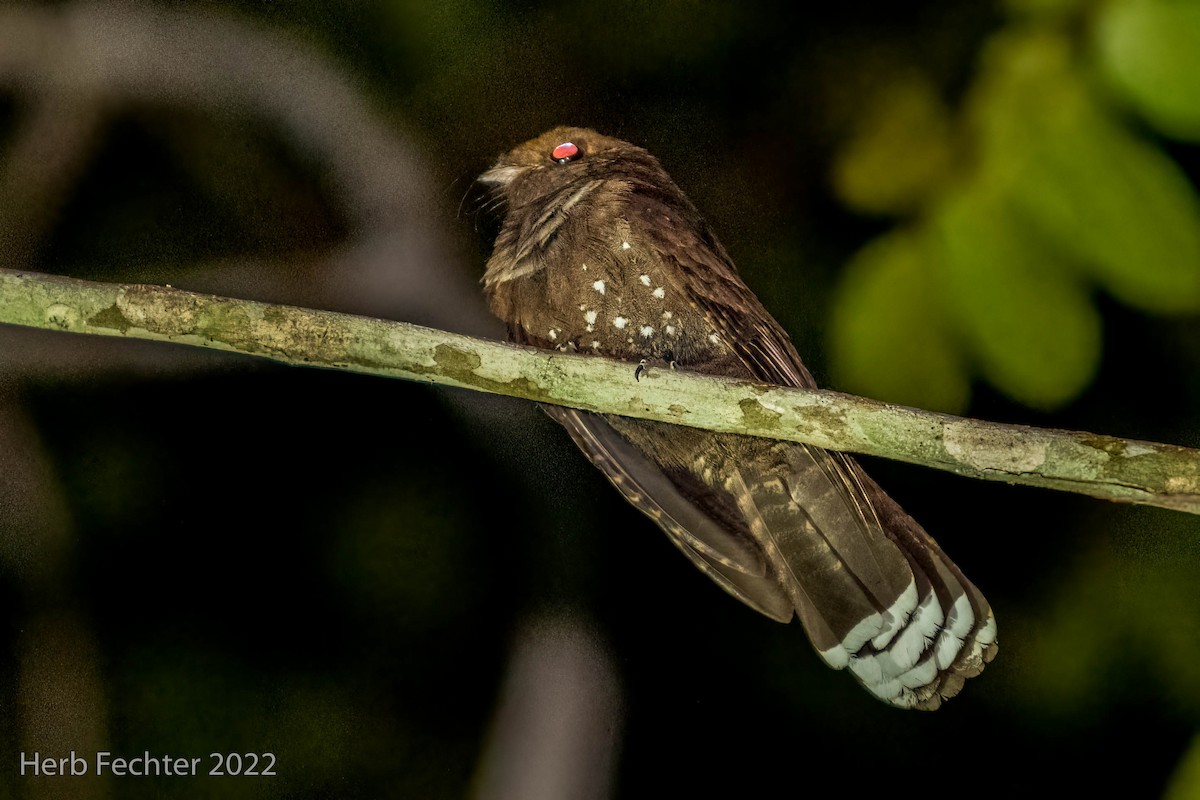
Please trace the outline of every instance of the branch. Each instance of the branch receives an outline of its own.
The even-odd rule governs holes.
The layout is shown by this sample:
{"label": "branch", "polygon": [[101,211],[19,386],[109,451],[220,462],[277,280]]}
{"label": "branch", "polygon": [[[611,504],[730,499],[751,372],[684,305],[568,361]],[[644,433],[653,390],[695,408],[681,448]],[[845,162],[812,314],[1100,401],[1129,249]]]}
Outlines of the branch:
{"label": "branch", "polygon": [[827,391],[786,388],[665,369],[650,369],[636,382],[632,364],[603,358],[537,351],[398,322],[199,294],[161,286],[107,284],[0,269],[0,322],[49,330],[153,340],[224,350],[296,365],[329,368],[471,389],[588,410],[797,442],[900,460],[974,477],[1069,491],[1104,499],[1145,504],[1200,514],[1200,450],[1091,434],[986,422],[907,408]]}

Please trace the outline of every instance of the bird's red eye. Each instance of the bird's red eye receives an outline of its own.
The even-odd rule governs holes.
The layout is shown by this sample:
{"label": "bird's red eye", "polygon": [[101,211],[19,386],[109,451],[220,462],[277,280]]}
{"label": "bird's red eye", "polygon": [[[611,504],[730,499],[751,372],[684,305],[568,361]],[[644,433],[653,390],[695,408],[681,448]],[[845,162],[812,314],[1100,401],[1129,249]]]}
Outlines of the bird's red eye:
{"label": "bird's red eye", "polygon": [[573,142],[564,142],[555,147],[551,154],[552,159],[560,164],[564,164],[577,158],[581,155],[580,149]]}

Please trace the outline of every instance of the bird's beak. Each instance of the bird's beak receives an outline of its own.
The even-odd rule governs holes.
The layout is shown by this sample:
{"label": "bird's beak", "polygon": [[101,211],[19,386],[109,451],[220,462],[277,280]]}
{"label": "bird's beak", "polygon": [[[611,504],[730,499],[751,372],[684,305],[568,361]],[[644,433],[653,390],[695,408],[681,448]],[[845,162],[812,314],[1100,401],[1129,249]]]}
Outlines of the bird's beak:
{"label": "bird's beak", "polygon": [[523,172],[525,168],[516,166],[506,165],[498,165],[483,173],[478,177],[477,181],[483,184],[496,187],[500,187],[505,186],[512,182],[517,176]]}

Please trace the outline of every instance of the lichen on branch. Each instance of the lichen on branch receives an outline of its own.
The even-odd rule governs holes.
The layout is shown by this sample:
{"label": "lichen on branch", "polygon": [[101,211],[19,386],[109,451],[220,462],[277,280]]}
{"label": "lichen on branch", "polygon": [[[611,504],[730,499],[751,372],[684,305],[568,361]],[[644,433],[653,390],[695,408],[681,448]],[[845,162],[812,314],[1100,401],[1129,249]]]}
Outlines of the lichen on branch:
{"label": "lichen on branch", "polygon": [[0,323],[80,334],[143,339],[222,350],[294,365],[321,367],[470,389],[594,411],[804,443],[829,449],[868,454],[951,471],[964,476],[1070,491],[1101,498],[1200,513],[1200,450],[1101,435],[979,421],[903,407],[828,391],[779,387],[650,366],[636,381],[634,364],[597,357],[534,350],[399,322],[194,293],[163,286],[100,283],[0,269]]}

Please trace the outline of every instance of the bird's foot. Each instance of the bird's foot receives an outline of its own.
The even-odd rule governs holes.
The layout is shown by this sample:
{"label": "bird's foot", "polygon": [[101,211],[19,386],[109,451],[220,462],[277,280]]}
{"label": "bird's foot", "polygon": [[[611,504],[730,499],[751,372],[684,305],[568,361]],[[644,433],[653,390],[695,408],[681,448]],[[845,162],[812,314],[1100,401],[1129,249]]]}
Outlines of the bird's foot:
{"label": "bird's foot", "polygon": [[648,371],[653,362],[658,362],[665,365],[671,370],[676,370],[678,366],[669,352],[663,359],[654,359],[644,358],[640,360],[635,370],[635,380],[640,381],[640,376]]}

